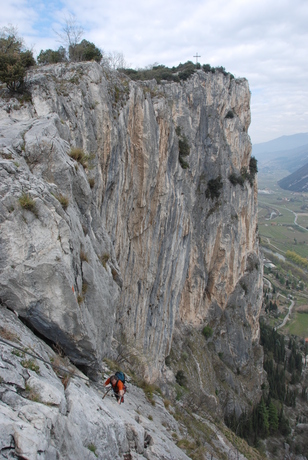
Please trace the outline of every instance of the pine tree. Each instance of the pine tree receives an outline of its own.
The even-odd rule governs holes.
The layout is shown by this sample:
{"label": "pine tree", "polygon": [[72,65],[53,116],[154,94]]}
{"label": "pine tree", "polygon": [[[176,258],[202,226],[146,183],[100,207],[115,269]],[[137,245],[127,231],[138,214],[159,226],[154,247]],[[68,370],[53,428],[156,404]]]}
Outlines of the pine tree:
{"label": "pine tree", "polygon": [[269,427],[272,433],[278,430],[279,425],[279,421],[278,412],[274,403],[270,399],[268,406]]}
{"label": "pine tree", "polygon": [[259,428],[261,437],[265,437],[268,436],[269,432],[269,417],[268,410],[265,403],[263,398],[262,398],[259,404],[258,409],[258,414]]}

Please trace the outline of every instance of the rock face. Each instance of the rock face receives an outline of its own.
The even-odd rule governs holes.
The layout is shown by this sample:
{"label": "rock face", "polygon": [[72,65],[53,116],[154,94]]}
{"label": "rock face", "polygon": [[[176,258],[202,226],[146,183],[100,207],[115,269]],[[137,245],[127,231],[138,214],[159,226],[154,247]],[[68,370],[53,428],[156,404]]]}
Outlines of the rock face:
{"label": "rock face", "polygon": [[[255,374],[253,387],[257,389],[261,382],[258,342],[262,286],[262,268],[258,257],[256,186],[254,181],[231,182],[228,177],[248,177],[251,147],[247,132],[250,121],[250,95],[247,81],[219,73],[198,71],[187,81],[180,83],[132,82],[124,75],[108,72],[95,63],[76,64],[47,66],[33,70],[28,77],[33,104],[21,105],[18,101],[2,99],[0,109],[1,195],[0,216],[1,221],[0,282],[2,303],[19,314],[38,332],[61,346],[76,365],[85,366],[89,375],[93,375],[108,352],[112,337],[122,341],[128,349],[134,349],[144,364],[144,374],[149,381],[156,381],[165,371],[164,358],[170,353],[176,322],[199,329],[209,323],[214,333],[212,341],[215,352],[223,354],[225,365],[234,373]],[[183,169],[183,147],[190,154],[184,158],[190,167]],[[23,204],[25,197],[35,200],[32,204]]]}
{"label": "rock face", "polygon": [[[176,442],[185,447],[190,445],[190,435],[181,422],[176,420],[176,408],[155,393],[150,402],[141,389],[128,382],[124,403],[119,406],[110,393],[103,399],[104,389],[102,383],[93,383],[65,358],[61,357],[33,333],[11,312],[2,307],[0,314],[0,459],[51,460],[145,460],[189,460],[188,456],[177,446]],[[230,435],[223,426],[217,427],[213,422],[199,415],[194,415],[198,429],[203,425],[206,433],[205,442],[199,443],[199,449],[192,458],[217,460],[228,457],[232,458],[260,460],[261,456],[255,451],[246,447],[247,456],[236,451],[228,439]],[[196,444],[193,450],[198,449]]]}
{"label": "rock face", "polygon": [[120,406],[109,396],[102,400],[103,391],[89,383],[83,374],[60,358],[54,351],[40,340],[16,318],[14,314],[4,308],[0,310],[1,329],[0,336],[0,459],[20,458],[30,460],[82,459],[121,460],[125,459],[134,460],[141,459],[189,460],[187,456],[174,443],[172,436],[179,434],[179,427],[175,419],[165,408],[160,398],[156,397],[155,407],[147,401],[141,390],[129,384],[125,404]]}

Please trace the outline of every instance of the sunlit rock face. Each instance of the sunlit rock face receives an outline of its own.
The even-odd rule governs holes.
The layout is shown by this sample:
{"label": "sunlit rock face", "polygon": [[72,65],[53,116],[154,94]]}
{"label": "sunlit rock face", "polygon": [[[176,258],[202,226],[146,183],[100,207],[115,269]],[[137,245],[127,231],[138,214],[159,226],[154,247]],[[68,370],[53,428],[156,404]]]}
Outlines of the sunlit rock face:
{"label": "sunlit rock face", "polygon": [[[223,353],[231,368],[252,372],[254,355],[259,332],[258,319],[261,304],[262,276],[256,231],[257,201],[256,182],[231,183],[230,174],[238,177],[249,174],[251,146],[247,132],[250,121],[250,95],[247,80],[233,78],[228,74],[198,71],[188,80],[180,83],[132,82],[125,75],[108,72],[95,63],[46,66],[33,70],[28,77],[33,104],[20,105],[17,101],[2,100],[0,109],[1,193],[1,212],[0,281],[2,302],[23,317],[39,332],[63,347],[72,360],[93,373],[110,348],[112,336],[123,339],[128,347],[138,351],[146,378],[154,382],[159,377],[172,343],[175,321],[201,328],[206,323],[212,324],[215,350]],[[35,202],[33,210],[21,206],[19,199],[23,194],[28,194]],[[88,157],[75,159],[68,155],[76,146]],[[183,146],[189,147],[189,156],[182,157]],[[68,199],[67,207],[61,203],[61,196]]]}

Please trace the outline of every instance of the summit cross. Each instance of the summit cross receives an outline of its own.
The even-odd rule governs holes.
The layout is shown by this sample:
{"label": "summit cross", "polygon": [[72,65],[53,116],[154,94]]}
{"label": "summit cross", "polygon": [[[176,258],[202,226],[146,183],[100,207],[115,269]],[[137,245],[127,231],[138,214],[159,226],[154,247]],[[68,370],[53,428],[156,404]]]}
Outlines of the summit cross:
{"label": "summit cross", "polygon": [[202,56],[198,55],[198,51],[195,56],[192,56],[196,58],[196,64],[198,64],[198,58]]}

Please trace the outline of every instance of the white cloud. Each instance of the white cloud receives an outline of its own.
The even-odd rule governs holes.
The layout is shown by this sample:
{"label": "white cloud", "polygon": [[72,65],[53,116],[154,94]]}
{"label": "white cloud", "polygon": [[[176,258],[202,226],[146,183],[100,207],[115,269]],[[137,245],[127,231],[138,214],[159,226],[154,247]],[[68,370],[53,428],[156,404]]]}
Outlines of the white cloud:
{"label": "white cloud", "polygon": [[252,94],[251,106],[252,112],[251,136],[254,143],[261,142],[286,134],[308,131],[308,93],[306,89],[308,73],[307,49],[308,39],[308,0],[193,0],[189,2],[182,0],[150,0],[146,2],[138,0],[127,1],[123,0],[62,0],[46,1],[34,0],[7,0],[0,19],[1,26],[11,23],[17,26],[29,45],[35,43],[35,49],[57,48],[59,44],[53,29],[61,28],[66,14],[73,13],[85,30],[85,37],[107,52],[115,50],[123,52],[127,62],[134,67],[142,67],[157,62],[171,66],[189,60],[198,52],[202,63],[209,63],[214,66],[221,65],[236,76],[248,78]]}

